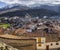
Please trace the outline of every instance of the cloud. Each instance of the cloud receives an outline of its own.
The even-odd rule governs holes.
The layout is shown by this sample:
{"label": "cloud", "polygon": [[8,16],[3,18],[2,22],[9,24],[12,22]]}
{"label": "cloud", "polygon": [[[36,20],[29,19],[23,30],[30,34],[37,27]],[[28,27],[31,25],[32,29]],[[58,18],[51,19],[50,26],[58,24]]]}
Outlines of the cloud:
{"label": "cloud", "polygon": [[12,4],[17,2],[17,0],[0,0],[0,1],[4,2],[8,4]]}
{"label": "cloud", "polygon": [[42,4],[48,3],[53,4],[60,4],[60,0],[0,0],[1,1],[6,3],[9,4],[19,3],[20,4],[29,5],[37,3]]}

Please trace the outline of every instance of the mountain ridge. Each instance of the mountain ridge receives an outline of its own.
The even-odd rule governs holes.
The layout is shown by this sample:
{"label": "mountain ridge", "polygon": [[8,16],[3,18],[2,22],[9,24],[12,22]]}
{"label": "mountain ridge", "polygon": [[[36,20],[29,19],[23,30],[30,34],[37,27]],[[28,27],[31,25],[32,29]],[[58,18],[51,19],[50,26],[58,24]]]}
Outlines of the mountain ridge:
{"label": "mountain ridge", "polygon": [[[2,12],[0,9],[1,13],[0,11],[0,16],[15,16],[15,15],[18,16],[25,16],[26,13],[28,13],[32,16],[42,16],[47,15],[47,16],[60,15],[58,11],[59,11],[59,9],[60,5],[55,5],[53,6],[49,5],[51,6],[47,5],[39,5],[37,6],[36,4],[36,7],[30,7],[23,5],[19,4],[15,4],[17,5],[14,5],[11,7],[8,6],[8,7],[4,9],[3,7]],[[9,14],[10,15],[8,15],[8,14]],[[12,14],[13,15],[11,15],[11,14]]]}

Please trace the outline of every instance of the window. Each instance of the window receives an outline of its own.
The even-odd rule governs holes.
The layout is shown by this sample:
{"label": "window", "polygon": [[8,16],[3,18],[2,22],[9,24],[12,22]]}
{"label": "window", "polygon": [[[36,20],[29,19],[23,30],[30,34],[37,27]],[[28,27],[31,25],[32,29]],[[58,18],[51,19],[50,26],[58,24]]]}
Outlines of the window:
{"label": "window", "polygon": [[53,45],[51,42],[51,47]]}
{"label": "window", "polygon": [[56,45],[59,45],[59,43],[56,43]]}

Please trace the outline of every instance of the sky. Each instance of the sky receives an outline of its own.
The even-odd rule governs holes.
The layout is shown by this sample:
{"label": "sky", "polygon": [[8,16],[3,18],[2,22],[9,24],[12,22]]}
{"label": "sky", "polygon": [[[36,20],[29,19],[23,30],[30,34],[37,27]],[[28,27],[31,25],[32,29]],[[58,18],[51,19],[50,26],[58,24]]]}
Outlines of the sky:
{"label": "sky", "polygon": [[52,4],[60,4],[60,0],[0,0],[0,2],[3,2],[1,3],[0,3],[0,7],[2,7],[2,5],[7,4],[12,4],[17,3],[25,5],[31,5],[36,3],[37,5],[37,3],[42,4],[49,4],[47,3]]}

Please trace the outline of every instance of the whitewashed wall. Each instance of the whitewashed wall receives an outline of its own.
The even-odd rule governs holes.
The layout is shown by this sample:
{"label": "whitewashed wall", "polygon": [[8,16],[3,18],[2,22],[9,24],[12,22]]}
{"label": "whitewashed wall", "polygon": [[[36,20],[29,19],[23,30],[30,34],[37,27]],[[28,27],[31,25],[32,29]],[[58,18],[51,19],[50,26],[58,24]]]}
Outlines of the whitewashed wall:
{"label": "whitewashed wall", "polygon": [[[44,42],[47,40],[43,37],[41,37],[41,46],[38,46],[39,45],[38,40],[38,38],[35,39],[37,39],[37,49],[46,49],[46,46],[49,45],[49,49],[60,48],[60,41],[56,42],[46,42],[48,43]],[[55,44],[58,43],[58,45]],[[42,44],[42,42],[43,42],[43,43]],[[51,44],[52,44],[52,45],[51,46]]]}

